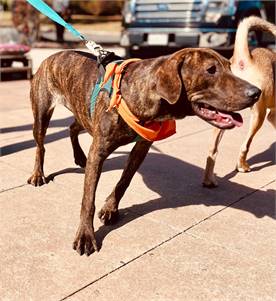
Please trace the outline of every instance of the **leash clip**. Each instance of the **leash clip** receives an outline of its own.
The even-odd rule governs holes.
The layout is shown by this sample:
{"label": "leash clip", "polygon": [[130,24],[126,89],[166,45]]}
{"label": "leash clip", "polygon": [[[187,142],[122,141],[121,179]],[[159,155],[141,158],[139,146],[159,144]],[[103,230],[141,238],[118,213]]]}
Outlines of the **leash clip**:
{"label": "leash clip", "polygon": [[96,42],[89,40],[91,41],[86,41],[85,46],[86,44],[86,46],[92,53],[93,54],[96,56],[99,56],[100,52],[102,48],[100,45],[95,43]]}

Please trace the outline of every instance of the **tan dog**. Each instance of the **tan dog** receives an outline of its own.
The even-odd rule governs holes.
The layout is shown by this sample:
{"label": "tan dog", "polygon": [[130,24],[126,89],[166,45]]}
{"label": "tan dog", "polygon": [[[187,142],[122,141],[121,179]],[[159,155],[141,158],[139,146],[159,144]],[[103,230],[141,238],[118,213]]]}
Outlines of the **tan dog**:
{"label": "tan dog", "polygon": [[[249,131],[243,144],[240,149],[237,165],[237,170],[241,172],[248,172],[251,170],[249,165],[246,160],[250,145],[256,133],[261,127],[266,116],[267,111],[269,110],[267,117],[268,121],[276,128],[275,101],[275,75],[276,53],[274,53],[270,50],[262,48],[256,48],[250,53],[247,39],[248,33],[251,29],[267,31],[276,36],[276,27],[275,25],[255,16],[245,18],[239,25],[237,31],[234,49],[234,53],[231,59],[231,71],[237,76],[253,84],[262,90],[262,93],[257,103],[254,104],[251,108],[251,117]],[[218,150],[218,146],[225,130],[215,128],[214,134],[211,148],[207,159],[203,183],[204,186],[211,187],[217,186],[217,182],[214,173],[214,166]]]}

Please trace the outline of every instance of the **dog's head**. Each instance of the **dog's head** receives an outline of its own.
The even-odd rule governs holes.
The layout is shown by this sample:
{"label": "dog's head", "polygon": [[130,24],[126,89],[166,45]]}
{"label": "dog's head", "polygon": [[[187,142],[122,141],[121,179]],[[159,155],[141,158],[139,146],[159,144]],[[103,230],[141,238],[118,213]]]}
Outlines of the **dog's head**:
{"label": "dog's head", "polygon": [[239,114],[234,112],[253,105],[258,99],[262,91],[245,81],[235,76],[231,73],[229,61],[224,58],[215,51],[208,49],[191,49],[187,48],[179,51],[170,56],[162,63],[157,72],[157,84],[156,82],[157,93],[171,105],[177,104],[184,97],[186,101],[196,115],[215,126],[224,129],[229,129],[242,124],[242,118]]}

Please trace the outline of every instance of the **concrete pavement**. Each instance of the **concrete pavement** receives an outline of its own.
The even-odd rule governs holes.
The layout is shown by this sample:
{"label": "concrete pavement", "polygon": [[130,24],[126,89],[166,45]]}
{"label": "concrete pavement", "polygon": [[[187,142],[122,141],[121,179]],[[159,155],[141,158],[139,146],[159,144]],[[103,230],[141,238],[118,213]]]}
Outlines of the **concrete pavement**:
{"label": "concrete pavement", "polygon": [[[276,253],[275,198],[276,179],[274,134],[271,126],[266,122],[253,141],[248,160],[254,169],[249,174],[236,173],[234,169],[239,148],[248,128],[249,110],[242,111],[245,122],[244,127],[226,132],[221,145],[216,167],[220,187],[212,190],[201,187],[204,166],[212,131],[211,126],[195,116],[177,122],[177,134],[166,140],[155,143],[139,171],[135,176],[121,203],[121,219],[117,225],[104,227],[95,217],[96,237],[101,248],[100,252],[87,257],[80,257],[71,247],[78,224],[84,177],[84,170],[75,166],[68,134],[68,127],[72,121],[71,113],[62,107],[57,107],[47,134],[46,144],[45,173],[54,179],[49,184],[35,188],[25,183],[33,168],[35,150],[32,134],[32,115],[28,96],[29,81],[0,82],[1,137],[0,250],[0,301],[35,300],[136,300],[163,301],[204,300],[275,300]],[[117,150],[105,163],[97,192],[96,206],[99,210],[119,178],[128,153],[133,145],[129,144]],[[89,135],[85,133],[79,138],[86,153],[91,142]]]}

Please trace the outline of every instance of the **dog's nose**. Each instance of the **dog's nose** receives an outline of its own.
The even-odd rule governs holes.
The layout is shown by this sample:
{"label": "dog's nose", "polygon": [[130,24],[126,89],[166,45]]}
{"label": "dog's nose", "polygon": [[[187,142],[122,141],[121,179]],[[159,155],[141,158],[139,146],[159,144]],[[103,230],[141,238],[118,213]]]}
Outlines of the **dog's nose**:
{"label": "dog's nose", "polygon": [[257,101],[259,99],[259,95],[260,96],[262,91],[258,88],[254,86],[252,87],[251,87],[247,89],[246,88],[245,95],[253,100]]}

